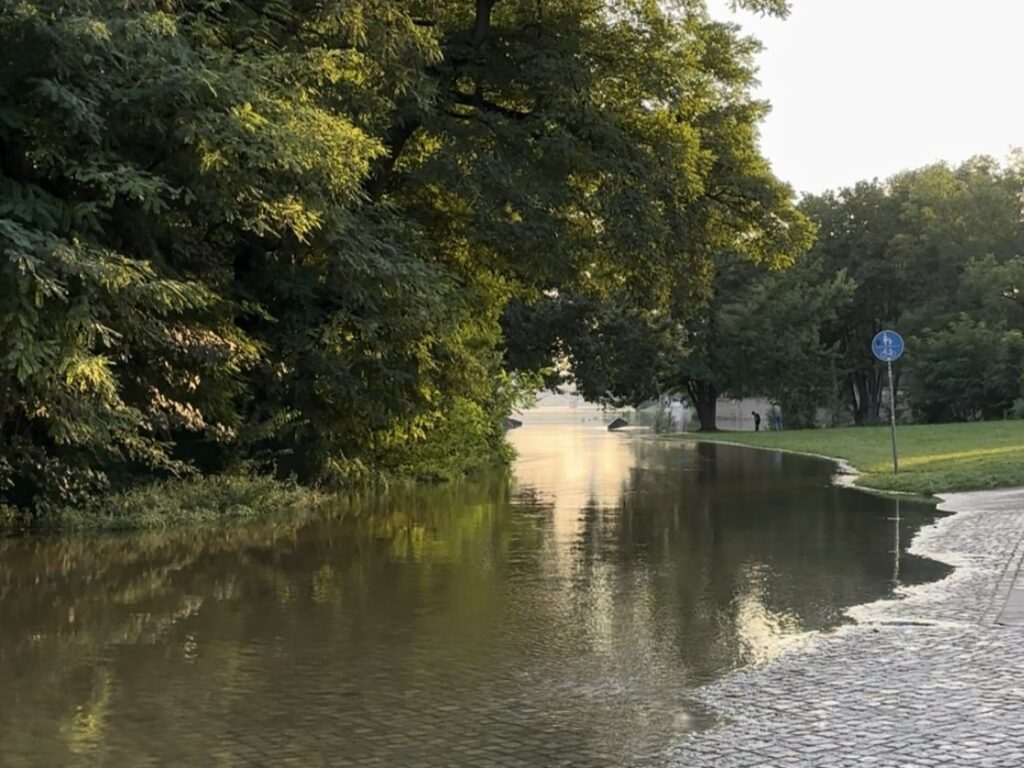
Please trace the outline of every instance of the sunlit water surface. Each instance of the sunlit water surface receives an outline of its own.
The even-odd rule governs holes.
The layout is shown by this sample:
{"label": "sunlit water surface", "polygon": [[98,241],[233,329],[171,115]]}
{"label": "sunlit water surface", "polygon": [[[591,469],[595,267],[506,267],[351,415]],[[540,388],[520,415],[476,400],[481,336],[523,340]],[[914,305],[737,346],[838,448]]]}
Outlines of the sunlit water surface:
{"label": "sunlit water surface", "polygon": [[520,453],[513,480],[500,473],[482,480],[339,505],[325,515],[227,529],[94,538],[35,538],[0,540],[0,766],[282,765],[315,766],[657,766],[659,755],[688,730],[709,725],[717,715],[696,705],[693,688],[742,666],[766,662],[810,633],[842,622],[844,608],[891,594],[895,586],[940,577],[945,567],[901,552],[919,526],[936,515],[928,504],[894,501],[832,486],[826,462],[738,448],[657,440],[634,433],[608,433],[599,414],[578,409],[526,413],[524,427],[510,434]]}

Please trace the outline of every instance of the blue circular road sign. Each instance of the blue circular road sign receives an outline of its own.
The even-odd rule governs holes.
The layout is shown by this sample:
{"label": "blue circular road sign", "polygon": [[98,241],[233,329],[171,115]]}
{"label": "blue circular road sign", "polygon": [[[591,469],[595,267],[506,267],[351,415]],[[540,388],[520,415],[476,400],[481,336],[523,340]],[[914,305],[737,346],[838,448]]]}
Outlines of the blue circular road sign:
{"label": "blue circular road sign", "polygon": [[904,341],[900,334],[891,330],[883,330],[876,334],[872,342],[872,350],[875,357],[884,362],[891,362],[896,360],[903,354],[904,348]]}

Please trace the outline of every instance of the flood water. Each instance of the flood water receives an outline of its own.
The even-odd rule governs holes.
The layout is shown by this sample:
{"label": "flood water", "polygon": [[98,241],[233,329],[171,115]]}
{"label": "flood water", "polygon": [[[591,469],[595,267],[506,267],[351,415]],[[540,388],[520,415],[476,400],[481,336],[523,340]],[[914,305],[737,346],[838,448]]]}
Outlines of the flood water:
{"label": "flood water", "polygon": [[901,552],[919,526],[936,516],[932,505],[904,501],[890,500],[833,486],[827,462],[733,447],[679,442],[606,431],[594,414],[563,411],[526,414],[526,425],[510,435],[520,450],[513,480],[505,475],[345,504],[314,517],[214,530],[137,535],[0,540],[0,766],[468,766],[647,766],[689,730],[709,726],[719,713],[704,711],[694,700],[694,688],[745,665],[764,663],[813,632],[842,623],[844,608],[892,594],[893,587],[941,577],[946,567]]}

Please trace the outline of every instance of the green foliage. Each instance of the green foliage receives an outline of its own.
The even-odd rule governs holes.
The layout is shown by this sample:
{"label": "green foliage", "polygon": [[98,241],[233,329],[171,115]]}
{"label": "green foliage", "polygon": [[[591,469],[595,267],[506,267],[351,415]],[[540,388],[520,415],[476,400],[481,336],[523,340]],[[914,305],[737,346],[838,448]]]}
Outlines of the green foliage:
{"label": "green foliage", "polygon": [[[705,301],[694,302],[673,289],[667,313],[626,295],[595,303],[594,309],[563,323],[584,329],[569,335],[569,357],[586,393],[613,402],[637,402],[669,390],[685,389],[697,408],[702,429],[715,429],[715,402],[719,395],[764,395],[781,406],[789,426],[810,426],[819,405],[846,405],[858,425],[877,422],[887,370],[871,354],[871,339],[884,326],[899,329],[909,341],[907,356],[896,366],[897,386],[908,392],[916,417],[927,421],[987,418],[1003,415],[1020,394],[1020,339],[1024,329],[1024,220],[1021,215],[1024,165],[1017,154],[1005,166],[987,158],[975,158],[956,168],[940,164],[900,174],[884,183],[877,181],[803,200],[800,207],[814,224],[819,236],[805,259],[795,259],[793,249],[782,259],[754,259],[709,237],[713,255],[707,264]],[[809,245],[810,228],[803,223],[791,227],[791,245]]]}
{"label": "green foliage", "polygon": [[908,362],[907,369],[911,379],[912,404],[926,421],[962,421],[1003,417],[1019,394],[1024,350],[1024,336],[1020,331],[991,328],[984,322],[962,315],[939,331],[927,331],[909,341],[915,352]]}
{"label": "green foliage", "polygon": [[33,521],[34,527],[75,531],[161,529],[186,525],[194,526],[238,522],[271,515],[293,515],[310,511],[324,501],[319,495],[305,488],[267,478],[239,475],[219,475],[185,480],[163,481],[140,488],[91,500],[82,505],[50,508]]}
{"label": "green foliage", "polygon": [[484,469],[494,464],[496,459],[506,463],[513,458],[514,452],[504,438],[504,419],[510,413],[533,403],[535,392],[544,385],[540,374],[509,375],[501,373],[488,398],[477,401],[461,398],[446,404],[425,432],[422,440],[404,442],[400,449],[391,451],[381,463],[389,477],[409,477],[421,480],[452,480]]}
{"label": "green foliage", "polygon": [[501,430],[488,415],[482,405],[465,399],[459,399],[446,407],[441,415],[428,432],[425,440],[411,445],[404,455],[396,456],[398,473],[418,479],[435,480],[451,480],[493,464],[495,456],[504,456],[505,446]]}
{"label": "green foliage", "polygon": [[629,406],[634,407],[657,396],[667,388],[672,369],[684,347],[685,331],[667,311],[640,308],[631,302],[612,299],[601,301],[579,299],[564,303],[565,310],[577,315],[575,322],[568,323],[563,343],[579,391],[587,400],[617,407]]}
{"label": "green foliage", "polygon": [[[352,484],[395,469],[444,477],[507,455],[500,433],[504,391],[502,310],[514,299],[529,305],[541,296],[622,297],[651,314],[689,320],[709,295],[711,255],[726,250],[762,263],[786,264],[804,247],[808,227],[758,151],[756,126],[767,107],[753,99],[755,42],[710,19],[702,2],[605,4],[579,0],[553,4],[519,0],[432,2],[309,0],[159,3],[154,0],[0,0],[0,458],[0,503],[45,509],[83,505],[99,491],[127,492],[142,481],[247,468],[312,484]],[[779,0],[741,2],[757,12],[786,13]]]}
{"label": "green foliage", "polygon": [[[908,338],[944,330],[965,311],[974,320],[986,322],[993,332],[1024,328],[1014,292],[1021,276],[1017,262],[1024,249],[1020,197],[1024,176],[1020,155],[1013,155],[1005,166],[985,157],[975,158],[954,169],[942,163],[901,174],[885,182],[862,182],[851,188],[803,200],[801,208],[818,225],[819,237],[811,257],[820,262],[826,275],[846,274],[855,284],[853,300],[842,309],[830,339],[837,347],[837,374],[857,424],[877,422],[885,368],[875,361],[870,350],[871,337],[884,327],[894,327]],[[928,418],[967,418],[977,410],[960,408],[955,401],[963,399],[951,390],[943,406],[930,400],[937,391],[932,387],[927,408],[918,412]],[[1003,406],[1003,394],[995,396],[982,410],[995,413]],[[916,359],[917,349],[913,343],[907,350],[906,364]],[[924,369],[918,365],[918,380],[924,377]]]}
{"label": "green foliage", "polygon": [[813,427],[817,409],[830,400],[834,384],[836,343],[831,339],[840,316],[852,302],[856,287],[844,272],[826,277],[819,263],[807,258],[788,270],[754,276],[722,310],[722,354],[729,356],[732,376],[728,391],[735,396],[764,395],[781,408],[788,428]]}

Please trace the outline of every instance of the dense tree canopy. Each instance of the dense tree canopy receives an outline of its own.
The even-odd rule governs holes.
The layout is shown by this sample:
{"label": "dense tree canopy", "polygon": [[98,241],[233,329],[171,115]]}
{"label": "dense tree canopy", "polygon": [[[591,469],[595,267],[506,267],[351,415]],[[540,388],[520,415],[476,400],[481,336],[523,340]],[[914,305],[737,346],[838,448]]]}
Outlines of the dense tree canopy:
{"label": "dense tree canopy", "polygon": [[[1005,165],[981,156],[954,168],[942,163],[802,200],[800,207],[816,228],[817,238],[805,257],[758,264],[727,249],[717,250],[706,266],[710,289],[700,304],[672,301],[663,309],[624,304],[622,296],[602,305],[581,322],[581,302],[571,297],[548,298],[532,336],[543,339],[558,325],[553,307],[564,307],[562,347],[586,395],[609,402],[635,404],[668,391],[684,391],[696,408],[703,429],[714,429],[717,397],[763,395],[782,407],[791,426],[810,425],[821,407],[830,408],[833,420],[869,424],[878,421],[886,370],[871,354],[871,338],[884,327],[897,328],[908,340],[908,353],[897,369],[897,386],[907,395],[916,418],[931,421],[989,418],[1024,412],[1021,377],[1024,370],[1024,164],[1017,153]],[[528,359],[539,347],[511,348]],[[807,238],[808,230],[800,224],[790,230]],[[539,344],[549,352],[558,345]]]}
{"label": "dense tree canopy", "polygon": [[[709,296],[712,257],[725,250],[759,262],[786,262],[804,245],[806,228],[756,149],[756,125],[766,107],[750,97],[756,43],[708,17],[701,2],[482,0],[266,0],[253,2],[0,0],[0,490],[6,503],[61,502],[161,475],[249,466],[314,482],[347,482],[383,470],[448,474],[491,459],[502,451],[500,421],[519,385],[502,372],[502,312],[513,298],[528,306],[544,295],[576,295],[593,302],[614,296],[688,320]],[[784,14],[779,0],[752,0],[747,7]]]}
{"label": "dense tree canopy", "polygon": [[843,273],[827,276],[818,262],[803,257],[786,269],[773,269],[741,259],[722,257],[715,264],[712,297],[684,321],[670,311],[640,309],[620,301],[607,301],[595,306],[549,298],[541,306],[531,338],[542,338],[552,328],[563,327],[562,346],[571,364],[571,373],[582,393],[591,400],[634,406],[668,392],[683,393],[695,407],[703,430],[716,429],[716,404],[719,396],[766,396],[782,406],[791,425],[812,424],[817,407],[833,400],[835,343],[831,341],[840,315],[851,303],[855,284]]}
{"label": "dense tree canopy", "polygon": [[[819,226],[819,236],[811,257],[820,261],[827,275],[843,271],[856,283],[853,300],[841,310],[832,340],[838,352],[838,377],[856,423],[871,423],[878,420],[884,370],[872,357],[869,340],[884,327],[895,327],[908,338],[907,370],[913,375],[908,388],[919,416],[932,420],[1002,414],[1020,393],[1019,380],[1007,385],[1019,368],[1014,350],[1002,348],[1014,338],[1006,332],[1024,329],[1016,292],[1024,253],[1024,217],[1022,213],[1024,166],[1015,154],[1007,165],[979,156],[955,168],[939,164],[900,174],[885,182],[862,182],[855,187],[803,200],[802,208]],[[1000,366],[999,384],[967,387],[963,380],[984,375],[969,351],[950,356],[950,345],[974,345],[981,335],[995,335],[985,345],[1001,350],[991,362]],[[961,367],[955,374],[950,368],[958,359]],[[951,402],[962,391],[964,403]]]}

